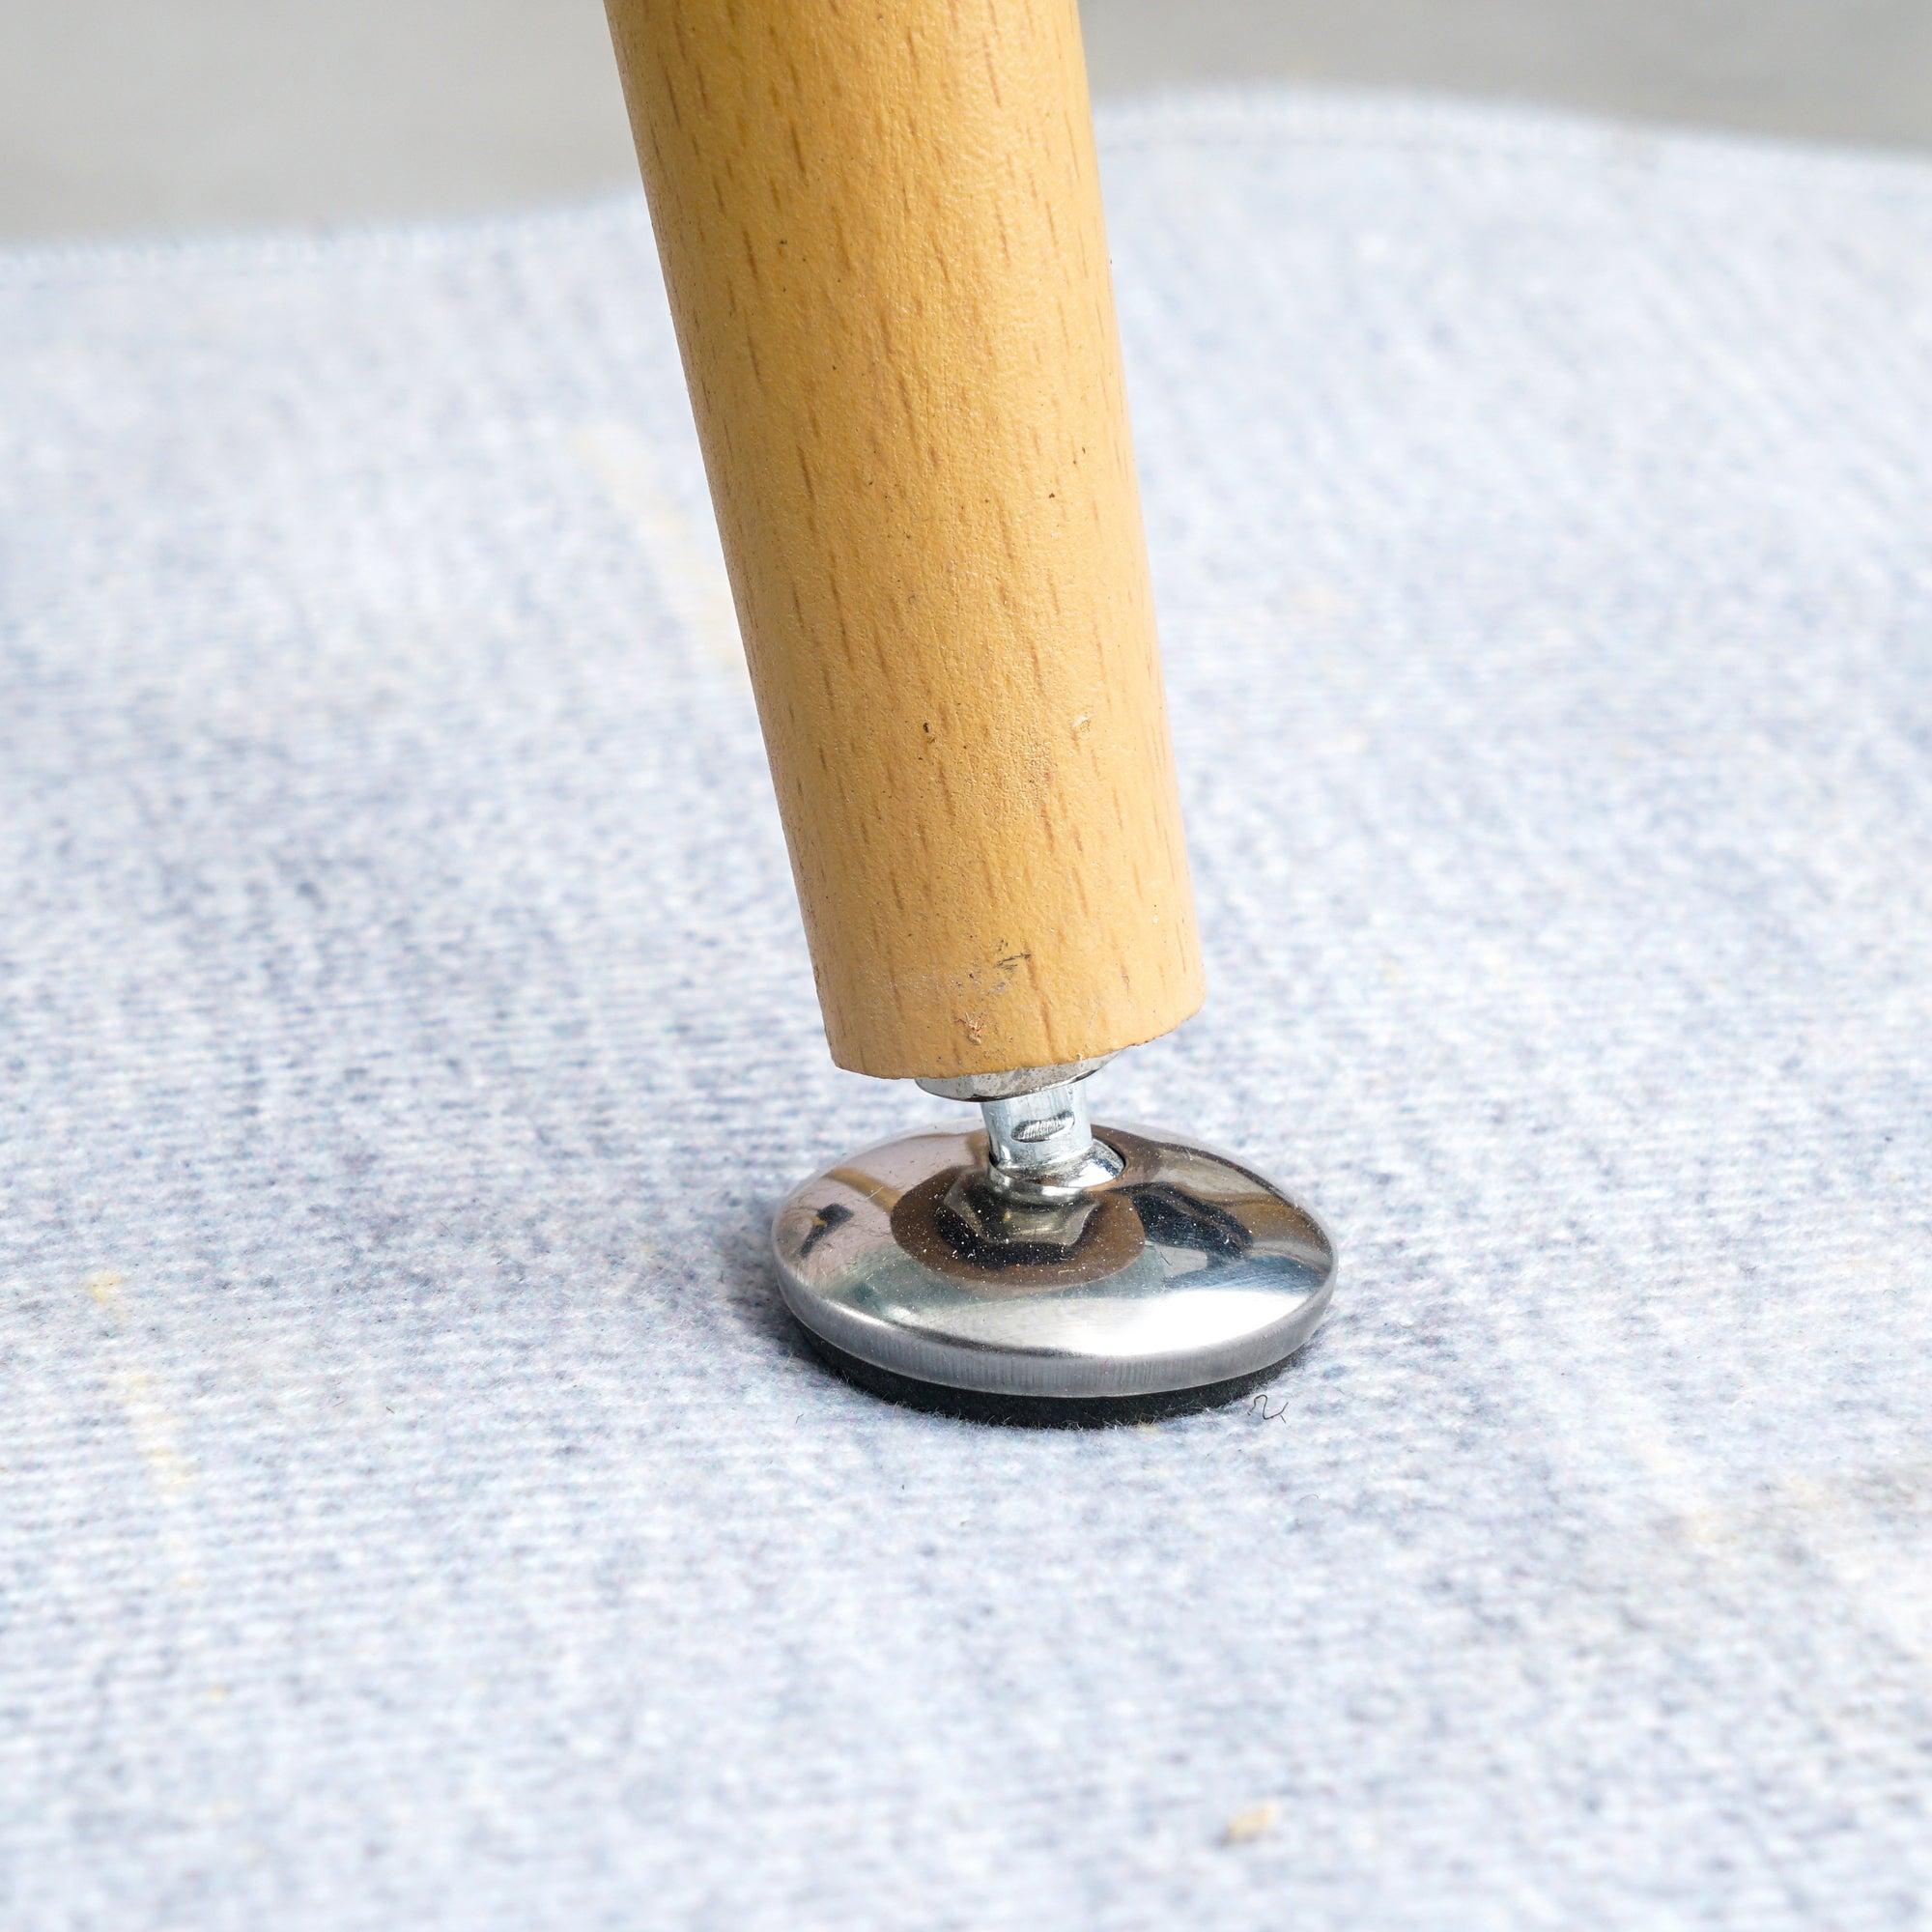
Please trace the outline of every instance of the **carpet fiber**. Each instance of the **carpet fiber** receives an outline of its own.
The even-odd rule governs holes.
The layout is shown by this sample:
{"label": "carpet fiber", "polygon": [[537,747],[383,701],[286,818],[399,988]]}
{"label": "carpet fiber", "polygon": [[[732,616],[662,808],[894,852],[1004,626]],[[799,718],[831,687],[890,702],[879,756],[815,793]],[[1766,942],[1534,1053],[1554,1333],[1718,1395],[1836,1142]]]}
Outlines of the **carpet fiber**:
{"label": "carpet fiber", "polygon": [[0,1921],[22,1927],[1908,1927],[1932,1898],[1932,174],[1920,168],[1450,110],[1314,100],[1186,102],[1104,124],[1109,214],[1211,992],[1203,1017],[1096,1082],[1099,1115],[1172,1121],[1301,1190],[1341,1237],[1344,1278],[1330,1327],[1264,1399],[1159,1427],[1030,1435],[902,1412],[829,1378],[781,1320],[761,1249],[776,1197],[827,1157],[948,1108],[828,1065],[641,201],[458,230],[15,256],[0,268]]}

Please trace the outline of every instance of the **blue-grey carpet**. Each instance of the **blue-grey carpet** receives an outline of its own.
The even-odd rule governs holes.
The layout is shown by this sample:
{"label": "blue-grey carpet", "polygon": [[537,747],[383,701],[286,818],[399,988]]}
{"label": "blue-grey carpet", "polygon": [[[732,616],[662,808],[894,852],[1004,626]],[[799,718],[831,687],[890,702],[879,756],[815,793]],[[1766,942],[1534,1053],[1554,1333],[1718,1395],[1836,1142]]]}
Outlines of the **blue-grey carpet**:
{"label": "blue-grey carpet", "polygon": [[1253,99],[1117,114],[1104,128],[1112,235],[1211,991],[1201,1019],[1101,1077],[1095,1104],[1229,1144],[1310,1197],[1344,1242],[1338,1312],[1305,1360],[1253,1406],[1098,1435],[1003,1432],[893,1409],[825,1376],[781,1320],[761,1252],[774,1199],[829,1155],[947,1108],[828,1065],[641,203],[438,232],[14,256],[0,270],[0,1920],[15,1927],[1908,1927],[1932,1889],[1932,170],[1402,104]]}

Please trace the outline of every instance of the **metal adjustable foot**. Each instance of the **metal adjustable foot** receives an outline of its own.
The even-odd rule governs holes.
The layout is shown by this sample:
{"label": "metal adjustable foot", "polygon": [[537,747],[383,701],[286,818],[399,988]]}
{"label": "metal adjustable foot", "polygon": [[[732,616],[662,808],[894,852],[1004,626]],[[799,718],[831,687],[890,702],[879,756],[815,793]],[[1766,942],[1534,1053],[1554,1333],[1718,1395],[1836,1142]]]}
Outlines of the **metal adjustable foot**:
{"label": "metal adjustable foot", "polygon": [[1014,1093],[1024,1074],[980,1083],[981,1127],[927,1130],[886,1142],[829,1168],[791,1194],[774,1223],[774,1245],[785,1300],[817,1348],[853,1379],[888,1396],[990,1419],[1052,1423],[1112,1422],[1210,1405],[1244,1393],[1274,1373],[1315,1331],[1332,1295],[1336,1252],[1317,1219],[1241,1163],[1162,1131],[1091,1124],[1079,1078]]}

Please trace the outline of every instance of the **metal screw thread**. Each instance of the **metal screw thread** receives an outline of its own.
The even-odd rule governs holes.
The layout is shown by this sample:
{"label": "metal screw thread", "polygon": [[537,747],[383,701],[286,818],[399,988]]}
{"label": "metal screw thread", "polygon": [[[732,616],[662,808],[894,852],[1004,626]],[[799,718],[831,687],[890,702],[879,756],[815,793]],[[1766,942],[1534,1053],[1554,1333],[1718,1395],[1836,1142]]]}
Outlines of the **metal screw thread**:
{"label": "metal screw thread", "polygon": [[1105,1172],[1118,1171],[1119,1161],[1094,1141],[1083,1085],[1065,1081],[1027,1094],[980,1101],[994,1167],[1013,1179],[1054,1180],[1080,1175],[1098,1161]]}

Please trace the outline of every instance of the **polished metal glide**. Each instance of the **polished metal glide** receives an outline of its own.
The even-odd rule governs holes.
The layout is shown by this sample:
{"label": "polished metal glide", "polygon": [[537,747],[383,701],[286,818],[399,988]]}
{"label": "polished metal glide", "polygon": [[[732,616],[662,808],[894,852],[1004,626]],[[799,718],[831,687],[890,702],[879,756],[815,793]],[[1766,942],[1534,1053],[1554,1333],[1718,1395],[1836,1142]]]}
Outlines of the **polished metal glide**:
{"label": "polished metal glide", "polygon": [[884,1394],[993,1419],[1085,1423],[1202,1406],[1244,1393],[1282,1366],[1316,1331],[1334,1290],[1336,1250],[1317,1219],[1242,1163],[1160,1131],[1090,1123],[1082,1080],[1089,1065],[945,1085],[981,1107],[980,1128],[939,1128],[889,1141],[832,1166],[793,1192],[777,1215],[773,1239],[785,1300],[817,1348],[849,1377]]}

